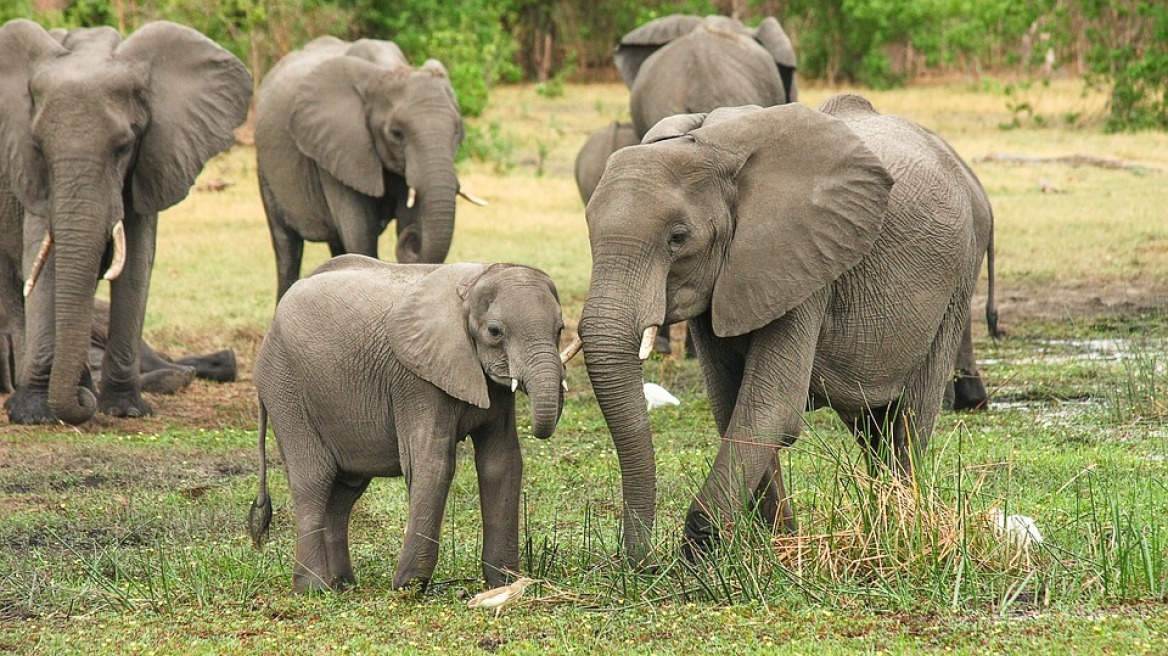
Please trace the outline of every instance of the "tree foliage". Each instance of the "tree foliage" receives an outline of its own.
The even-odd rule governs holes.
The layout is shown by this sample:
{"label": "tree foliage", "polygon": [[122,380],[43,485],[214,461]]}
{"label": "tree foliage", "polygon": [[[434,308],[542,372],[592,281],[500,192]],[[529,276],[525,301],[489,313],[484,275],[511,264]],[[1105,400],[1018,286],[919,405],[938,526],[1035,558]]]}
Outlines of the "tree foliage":
{"label": "tree foliage", "polygon": [[[278,58],[323,33],[345,38],[371,37],[395,40],[415,65],[434,57],[446,66],[466,115],[479,115],[486,103],[490,86],[500,81],[523,79],[559,83],[566,75],[615,79],[610,53],[622,34],[649,20],[672,13],[729,14],[753,25],[769,14],[778,17],[796,44],[802,77],[886,88],[924,74],[963,74],[976,83],[983,71],[1038,77],[1072,73],[1111,93],[1108,129],[1168,128],[1168,3],[1142,0],[746,0],[644,0],[635,4],[618,0],[426,0],[37,0],[0,1],[0,20],[29,15],[50,27],[113,25],[127,32],[149,19],[164,18],[188,24],[215,39],[247,62],[259,79]],[[46,4],[63,7],[56,11],[36,12]]]}

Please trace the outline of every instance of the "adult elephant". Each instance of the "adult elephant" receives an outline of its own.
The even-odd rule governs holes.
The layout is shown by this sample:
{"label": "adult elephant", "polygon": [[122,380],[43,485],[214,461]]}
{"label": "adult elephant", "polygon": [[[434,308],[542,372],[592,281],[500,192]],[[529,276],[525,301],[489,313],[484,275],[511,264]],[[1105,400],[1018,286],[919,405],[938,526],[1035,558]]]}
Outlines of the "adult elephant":
{"label": "adult elephant", "polygon": [[930,436],[966,318],[975,279],[976,249],[970,189],[959,162],[918,125],[878,114],[862,96],[844,95],[828,99],[818,111],[798,105],[721,109],[709,114],[681,115],[659,123],[641,144],[615,152],[586,211],[594,269],[579,328],[589,375],[619,456],[624,498],[624,540],[628,558],[638,563],[647,557],[655,519],[656,483],[652,436],[641,388],[642,365],[659,325],[689,319],[721,441],[713,467],[687,513],[685,532],[689,554],[704,551],[753,496],[766,520],[793,530],[795,521],[783,488],[778,449],[797,439],[807,404],[832,406],[875,460],[886,462],[906,476]]}
{"label": "adult elephant", "polygon": [[740,21],[724,16],[669,15],[649,22],[623,36],[614,53],[615,64],[630,90],[630,108],[637,135],[642,136],[660,120],[671,115],[711,111],[722,106],[756,105],[765,107],[797,101],[795,81],[796,59],[792,44],[776,18],[768,17],[756,28],[747,28]]}
{"label": "adult elephant", "polygon": [[[17,389],[5,404],[11,420],[18,423],[85,422],[98,410],[114,416],[142,416],[152,411],[141,395],[139,347],[155,248],[158,212],[183,200],[207,159],[234,144],[233,129],[245,120],[253,83],[249,72],[234,56],[195,30],[168,22],[149,23],[124,40],[109,27],[50,33],[29,20],[14,20],[0,28],[0,160],[0,250],[3,305],[18,328],[14,348],[20,357]],[[86,363],[96,286],[103,270],[110,283],[111,314],[102,385],[96,398]],[[19,278],[25,278],[23,305]]]}
{"label": "adult elephant", "polygon": [[327,35],[284,57],[264,78],[258,93],[256,116],[256,145],[260,188],[277,260],[279,299],[299,277],[304,241],[327,242],[333,255],[352,253],[378,257],[378,238],[392,220],[397,219],[396,260],[405,263],[438,263],[444,261],[451,244],[455,218],[455,198],[461,193],[453,162],[464,134],[459,106],[446,71],[437,60],[428,60],[421,68],[413,69],[393,42],[364,39],[351,43]]}
{"label": "adult elephant", "polygon": [[613,121],[608,126],[590,134],[579,152],[575,161],[574,173],[582,201],[587,205],[602,175],[608,158],[612,153],[621,148],[639,143],[640,139],[631,123]]}

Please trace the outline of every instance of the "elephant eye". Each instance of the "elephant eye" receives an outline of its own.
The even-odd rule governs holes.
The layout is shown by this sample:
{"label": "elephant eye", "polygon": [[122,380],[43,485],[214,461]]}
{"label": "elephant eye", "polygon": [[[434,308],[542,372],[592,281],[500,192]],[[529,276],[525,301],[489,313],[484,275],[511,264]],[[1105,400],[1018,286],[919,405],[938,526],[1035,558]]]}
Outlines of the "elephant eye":
{"label": "elephant eye", "polygon": [[689,231],[683,228],[677,227],[671,232],[668,243],[671,253],[676,253],[687,241],[689,237]]}
{"label": "elephant eye", "polygon": [[497,324],[493,323],[488,326],[487,330],[489,335],[494,338],[498,338],[502,337],[503,333],[502,328]]}
{"label": "elephant eye", "polygon": [[404,141],[406,136],[404,132],[399,128],[389,128],[387,131],[389,135],[393,140],[398,141]]}

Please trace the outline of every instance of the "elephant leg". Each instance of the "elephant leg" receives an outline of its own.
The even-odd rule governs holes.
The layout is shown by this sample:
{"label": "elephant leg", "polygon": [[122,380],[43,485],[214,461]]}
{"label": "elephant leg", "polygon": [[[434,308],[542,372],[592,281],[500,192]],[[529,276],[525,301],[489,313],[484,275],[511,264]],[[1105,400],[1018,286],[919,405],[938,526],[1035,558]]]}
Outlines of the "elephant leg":
{"label": "elephant leg", "polygon": [[363,196],[327,175],[322,175],[321,180],[325,198],[339,237],[340,252],[331,241],[330,250],[334,256],[346,253],[354,253],[378,258],[379,219],[378,212],[379,203],[374,199]]}
{"label": "elephant leg", "polygon": [[195,370],[191,367],[176,364],[157,352],[144,340],[140,340],[139,349],[139,369],[141,376],[141,387],[142,391],[154,394],[174,394],[188,387],[195,378]]}
{"label": "elephant leg", "polygon": [[519,564],[518,547],[518,524],[520,491],[523,465],[518,437],[513,422],[501,422],[507,424],[493,431],[472,434],[475,450],[475,461],[478,478],[483,526],[482,570],[488,589],[508,584],[517,576]]}
{"label": "elephant leg", "polygon": [[304,240],[289,225],[286,215],[276,200],[261,171],[259,175],[259,183],[262,201],[268,221],[269,229],[277,266],[277,302],[291,286],[298,279],[302,260]]}
{"label": "elephant leg", "polygon": [[331,589],[330,583],[334,579],[329,568],[327,536],[329,528],[327,509],[333,485],[334,470],[314,472],[312,476],[296,475],[289,468],[289,476],[295,515],[296,542],[294,551],[293,588],[298,593]]}
{"label": "elephant leg", "polygon": [[972,344],[971,325],[971,319],[967,318],[964,325],[964,330],[961,342],[958,348],[955,366],[955,374],[950,384],[953,388],[952,395],[952,409],[957,410],[981,410],[988,407],[988,396],[982,379],[978,370]]}
{"label": "elephant leg", "polygon": [[429,583],[437,563],[441,525],[455,464],[455,442],[447,437],[454,430],[399,430],[399,450],[404,447],[403,472],[406,479],[409,502],[407,529],[392,584],[395,589],[416,586],[423,590]]}
{"label": "elephant leg", "polygon": [[706,313],[688,321],[687,333],[698,345],[704,355],[701,362],[705,386],[714,419],[720,435],[725,435],[729,429],[732,414],[738,401],[738,395],[743,379],[745,363],[741,353],[746,346],[745,340],[738,338],[717,338],[713,332],[710,313]]}
{"label": "elephant leg", "polygon": [[219,382],[230,382],[237,379],[238,371],[237,359],[233,350],[229,349],[213,353],[180,358],[175,361],[176,364],[192,367],[195,371],[196,376],[203,379]]}
{"label": "elephant leg", "polygon": [[[692,559],[708,549],[739,512],[751,504],[764,476],[781,481],[777,450],[794,442],[801,430],[818,335],[826,302],[826,294],[820,294],[750,336],[743,374],[732,416],[725,431],[711,471],[689,510],[685,522],[685,557]],[[697,336],[704,369],[714,369],[718,363],[712,359],[699,332]]]}
{"label": "elephant leg", "polygon": [[0,393],[10,393],[16,390],[20,361],[23,356],[24,334],[24,309],[22,301],[22,283],[19,263],[0,255],[0,312],[3,316],[3,333],[0,338]]}
{"label": "elephant leg", "polygon": [[349,545],[349,529],[351,513],[353,506],[367,488],[371,479],[358,477],[348,480],[340,475],[334,482],[327,501],[326,516],[325,543],[329,577],[329,586],[334,589],[345,589],[356,584],[351,561]]}
{"label": "elephant leg", "polygon": [[[48,404],[48,389],[52,364],[55,333],[55,318],[53,307],[56,255],[51,250],[32,291],[24,301],[24,346],[20,365],[17,369],[16,389],[4,404],[11,422],[19,424],[57,424],[57,417]],[[26,214],[24,237],[24,250],[25,274],[38,253],[47,225],[43,219]]]}
{"label": "elephant leg", "polygon": [[797,525],[790,499],[786,493],[781,466],[780,453],[776,451],[772,468],[765,474],[754,493],[754,499],[759,516],[770,531],[780,530],[792,535],[797,529]]}
{"label": "elephant leg", "polygon": [[155,245],[156,214],[128,217],[125,223],[127,252],[125,266],[120,276],[110,284],[110,326],[103,363],[98,407],[101,412],[115,417],[140,417],[152,414],[152,408],[141,395],[140,348]]}

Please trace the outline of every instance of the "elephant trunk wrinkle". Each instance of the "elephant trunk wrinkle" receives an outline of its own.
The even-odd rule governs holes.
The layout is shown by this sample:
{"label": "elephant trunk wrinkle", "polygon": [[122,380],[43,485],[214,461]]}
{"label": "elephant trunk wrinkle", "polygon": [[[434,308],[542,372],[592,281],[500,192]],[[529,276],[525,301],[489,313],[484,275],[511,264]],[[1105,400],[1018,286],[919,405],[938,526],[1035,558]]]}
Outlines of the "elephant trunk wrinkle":
{"label": "elephant trunk wrinkle", "polygon": [[635,563],[641,563],[648,554],[649,540],[655,520],[656,486],[655,458],[650,427],[642,390],[642,368],[637,356],[637,343],[631,339],[621,339],[620,335],[628,331],[620,330],[619,323],[581,319],[587,368],[597,400],[602,410],[616,449],[621,470],[624,505],[624,540],[628,558]]}
{"label": "elephant trunk wrinkle", "polygon": [[49,405],[58,419],[74,425],[88,421],[96,411],[96,402],[89,390],[79,387],[82,374],[86,369],[93,308],[93,296],[96,290],[98,269],[105,244],[105,231],[79,228],[93,223],[84,216],[71,218],[68,213],[56,213],[55,217],[60,226],[69,225],[68,229],[60,228],[55,231],[55,286],[53,304],[55,315],[55,335],[49,387]]}

